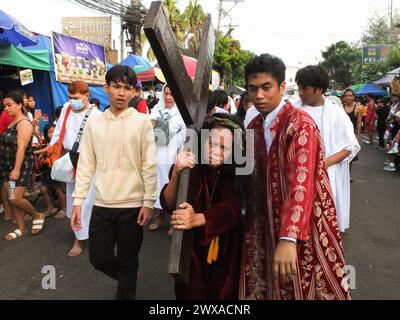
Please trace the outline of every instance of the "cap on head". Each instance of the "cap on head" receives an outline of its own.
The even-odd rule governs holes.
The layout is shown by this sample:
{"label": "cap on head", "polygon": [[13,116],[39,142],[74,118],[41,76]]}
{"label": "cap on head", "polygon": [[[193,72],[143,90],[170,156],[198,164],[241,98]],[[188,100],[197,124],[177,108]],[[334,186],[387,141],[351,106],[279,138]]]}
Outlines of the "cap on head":
{"label": "cap on head", "polygon": [[135,87],[135,89],[140,90],[142,89],[142,82],[139,80],[137,80]]}

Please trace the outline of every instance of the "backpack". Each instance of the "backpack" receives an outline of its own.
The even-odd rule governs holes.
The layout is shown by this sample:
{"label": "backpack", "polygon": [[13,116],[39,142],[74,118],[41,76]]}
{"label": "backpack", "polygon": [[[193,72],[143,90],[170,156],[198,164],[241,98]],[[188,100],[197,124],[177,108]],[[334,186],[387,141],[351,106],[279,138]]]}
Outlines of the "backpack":
{"label": "backpack", "polygon": [[159,116],[155,119],[155,123],[153,129],[157,146],[166,146],[170,143],[171,139],[181,130],[175,133],[170,133],[169,120],[175,115],[170,115],[167,111],[163,114],[160,109],[159,112]]}
{"label": "backpack", "polygon": [[165,146],[169,144],[169,122],[170,116],[167,112],[165,115],[160,111],[159,112],[159,116],[155,119],[155,123],[153,129],[155,137],[155,141],[157,146]]}

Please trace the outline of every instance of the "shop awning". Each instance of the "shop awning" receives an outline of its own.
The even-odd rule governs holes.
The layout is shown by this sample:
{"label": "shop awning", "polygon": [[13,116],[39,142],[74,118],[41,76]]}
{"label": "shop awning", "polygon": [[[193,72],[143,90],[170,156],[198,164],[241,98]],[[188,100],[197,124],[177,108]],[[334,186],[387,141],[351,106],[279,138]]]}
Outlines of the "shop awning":
{"label": "shop awning", "polygon": [[0,64],[10,65],[15,67],[28,68],[37,70],[50,71],[49,53],[47,50],[43,50],[27,51],[14,46],[15,45],[0,45]]}

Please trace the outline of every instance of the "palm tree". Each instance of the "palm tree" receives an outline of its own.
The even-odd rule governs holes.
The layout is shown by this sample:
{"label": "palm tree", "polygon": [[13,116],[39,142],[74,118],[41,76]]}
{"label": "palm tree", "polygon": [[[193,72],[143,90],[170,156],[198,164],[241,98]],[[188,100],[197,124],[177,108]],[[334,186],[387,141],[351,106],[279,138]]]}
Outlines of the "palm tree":
{"label": "palm tree", "polygon": [[204,23],[206,16],[201,6],[198,2],[198,0],[190,0],[189,4],[182,15],[183,20],[183,24],[185,28],[186,32],[185,37],[185,50],[190,56],[197,57],[201,41],[201,35],[202,27]]}
{"label": "palm tree", "polygon": [[[206,16],[198,0],[191,0],[182,15],[177,7],[177,0],[163,0],[163,4],[169,23],[174,34],[179,47],[182,53],[193,57],[197,57],[201,41],[201,30]],[[154,59],[154,54],[151,49],[147,52],[147,56],[150,61]]]}
{"label": "palm tree", "polygon": [[179,10],[177,7],[177,1],[175,0],[163,0],[163,4],[166,11],[168,20],[173,32],[174,33],[179,46],[183,47],[185,37],[185,33],[182,16],[181,15]]}

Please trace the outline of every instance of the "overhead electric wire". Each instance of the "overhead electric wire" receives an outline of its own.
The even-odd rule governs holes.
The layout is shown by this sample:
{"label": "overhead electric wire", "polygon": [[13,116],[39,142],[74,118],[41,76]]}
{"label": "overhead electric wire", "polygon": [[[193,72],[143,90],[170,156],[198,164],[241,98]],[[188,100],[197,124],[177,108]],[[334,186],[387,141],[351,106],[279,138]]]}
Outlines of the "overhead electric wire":
{"label": "overhead electric wire", "polygon": [[[124,4],[123,2],[112,0],[64,0],[73,3],[78,4],[84,7],[117,17],[124,18],[127,12],[132,9],[131,4]],[[143,5],[141,3],[141,9],[144,9]]]}
{"label": "overhead electric wire", "polygon": [[123,30],[130,29],[130,31],[138,25],[143,25],[147,11],[147,10],[140,1],[139,7],[131,3],[127,4],[123,4],[124,2],[117,0],[64,0],[66,1],[80,5],[84,7],[120,18],[124,21],[122,27],[123,25]]}

